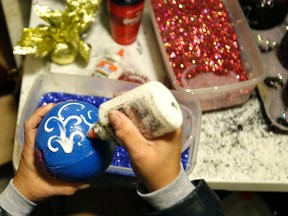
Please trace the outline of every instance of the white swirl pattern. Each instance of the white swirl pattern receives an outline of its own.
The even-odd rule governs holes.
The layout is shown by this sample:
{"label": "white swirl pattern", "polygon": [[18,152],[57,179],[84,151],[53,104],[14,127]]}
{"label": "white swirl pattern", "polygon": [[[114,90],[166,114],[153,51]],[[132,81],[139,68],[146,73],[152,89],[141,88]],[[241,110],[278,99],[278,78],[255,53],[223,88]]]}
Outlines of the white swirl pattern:
{"label": "white swirl pattern", "polygon": [[[81,130],[77,130],[77,127],[83,127],[79,125],[83,123],[91,129],[94,126],[95,120],[93,122],[93,114],[96,113],[92,110],[87,111],[87,119],[83,114],[77,115],[69,115],[66,119],[64,113],[66,108],[73,109],[75,105],[76,112],[80,112],[87,107],[83,104],[75,102],[66,104],[59,109],[57,116],[53,116],[47,119],[44,126],[44,130],[49,134],[55,130],[59,129],[60,134],[49,137],[47,144],[48,148],[53,152],[57,152],[59,149],[59,147],[52,146],[52,143],[59,143],[65,153],[72,153],[74,144],[82,145],[82,142],[86,136]],[[66,127],[69,122],[69,128],[76,129],[69,135],[71,136],[67,137],[67,127]],[[48,125],[52,120],[56,120],[56,124],[51,124],[55,127],[49,127]],[[77,135],[77,141],[74,140]]]}

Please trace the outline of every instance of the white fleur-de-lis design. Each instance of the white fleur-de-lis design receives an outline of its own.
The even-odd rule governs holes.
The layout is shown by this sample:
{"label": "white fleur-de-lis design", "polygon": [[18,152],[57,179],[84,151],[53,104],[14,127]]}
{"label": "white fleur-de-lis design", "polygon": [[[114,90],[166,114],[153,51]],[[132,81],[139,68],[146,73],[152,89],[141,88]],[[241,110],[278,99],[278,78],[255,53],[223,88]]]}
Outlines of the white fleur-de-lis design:
{"label": "white fleur-de-lis design", "polygon": [[[72,102],[74,103],[69,103],[61,107],[58,112],[57,116],[53,116],[47,119],[47,120],[44,125],[44,129],[47,133],[51,133],[54,130],[59,129],[60,134],[51,136],[48,140],[47,143],[48,148],[53,152],[57,152],[60,148],[52,146],[52,143],[57,143],[62,147],[64,152],[67,153],[71,153],[73,150],[74,143],[80,146],[86,135],[82,132],[78,130],[73,131],[70,135],[68,138],[67,135],[66,127],[69,122],[74,121],[76,121],[71,124],[70,128],[72,127],[77,128],[83,121],[85,125],[87,125],[90,130],[93,126],[95,122],[91,121],[93,120],[93,110],[89,110],[87,113],[87,117],[86,117],[82,114],[78,115],[80,116],[74,115],[69,115],[69,116],[65,118],[65,109],[70,106],[75,106],[80,108],[76,108],[76,111],[79,112],[85,108],[85,105],[81,104],[82,103]],[[56,121],[56,124],[54,124],[54,127],[49,127],[48,125],[52,120]],[[76,136],[78,141],[78,142],[74,140]]]}

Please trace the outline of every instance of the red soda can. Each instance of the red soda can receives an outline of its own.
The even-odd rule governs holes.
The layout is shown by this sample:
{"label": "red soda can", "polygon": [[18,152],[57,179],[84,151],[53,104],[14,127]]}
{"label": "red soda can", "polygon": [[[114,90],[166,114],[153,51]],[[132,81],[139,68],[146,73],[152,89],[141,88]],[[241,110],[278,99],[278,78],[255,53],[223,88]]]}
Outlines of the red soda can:
{"label": "red soda can", "polygon": [[123,45],[127,45],[132,43],[136,40],[141,22],[144,6],[144,0],[107,0],[108,11],[110,19],[110,26],[112,37],[117,43]]}

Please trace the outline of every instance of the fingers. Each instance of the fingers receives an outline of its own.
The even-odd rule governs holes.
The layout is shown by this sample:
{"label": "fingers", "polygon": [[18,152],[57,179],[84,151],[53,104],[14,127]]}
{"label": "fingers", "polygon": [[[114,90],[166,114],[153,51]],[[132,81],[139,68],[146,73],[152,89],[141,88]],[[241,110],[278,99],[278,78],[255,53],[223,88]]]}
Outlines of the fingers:
{"label": "fingers", "polygon": [[25,128],[28,129],[33,129],[37,128],[43,118],[46,114],[54,105],[53,103],[50,103],[46,105],[38,108],[29,118],[26,122],[25,124]]}
{"label": "fingers", "polygon": [[23,146],[31,146],[27,149],[30,149],[31,152],[30,153],[34,152],[35,139],[36,135],[37,129],[41,121],[46,114],[54,105],[55,104],[51,103],[36,109],[36,110],[29,118],[25,123],[24,125],[25,141],[25,145]]}
{"label": "fingers", "polygon": [[137,128],[132,122],[129,118],[122,113],[116,110],[113,110],[109,111],[108,116],[110,122],[115,131],[115,133],[119,139],[123,142],[124,145],[127,149],[130,152],[134,151],[140,148],[142,143],[147,141],[142,135]]}
{"label": "fingers", "polygon": [[[63,182],[63,184],[60,184],[56,186],[58,187],[53,190],[60,195],[73,195],[76,191],[86,189],[90,187],[90,184],[67,184],[67,182]],[[54,195],[58,195],[56,194],[51,194]]]}

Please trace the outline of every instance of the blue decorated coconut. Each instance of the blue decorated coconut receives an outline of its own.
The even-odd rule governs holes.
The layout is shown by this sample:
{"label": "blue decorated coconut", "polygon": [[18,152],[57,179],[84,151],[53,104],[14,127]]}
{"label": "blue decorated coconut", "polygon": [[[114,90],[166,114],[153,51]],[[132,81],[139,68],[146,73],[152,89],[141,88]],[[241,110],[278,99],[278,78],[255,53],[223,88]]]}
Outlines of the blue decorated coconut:
{"label": "blue decorated coconut", "polygon": [[108,167],[112,161],[115,147],[110,141],[103,141],[96,139],[90,139],[86,136],[88,132],[98,120],[98,110],[96,107],[89,103],[81,101],[66,101],[58,104],[49,111],[42,120],[39,126],[36,137],[36,144],[35,149],[37,161],[44,167],[51,176],[61,180],[75,182],[83,182],[88,181],[104,172]]}

